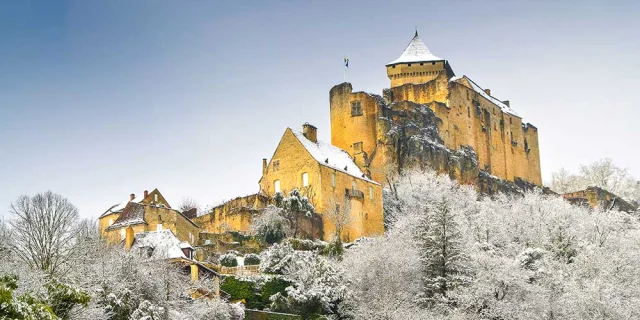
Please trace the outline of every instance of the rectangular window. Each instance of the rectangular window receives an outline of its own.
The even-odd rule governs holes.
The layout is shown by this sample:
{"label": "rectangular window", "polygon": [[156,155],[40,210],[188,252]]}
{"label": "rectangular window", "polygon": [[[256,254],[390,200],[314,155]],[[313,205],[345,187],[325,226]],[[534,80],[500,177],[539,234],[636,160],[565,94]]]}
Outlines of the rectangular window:
{"label": "rectangular window", "polygon": [[307,187],[309,186],[309,182],[308,173],[306,173],[306,172],[302,174],[302,183],[303,187]]}
{"label": "rectangular window", "polygon": [[336,174],[334,173],[332,173],[331,179],[332,187],[336,187]]}
{"label": "rectangular window", "polygon": [[363,150],[363,142],[357,142],[353,144],[354,152],[355,153],[362,152]]}
{"label": "rectangular window", "polygon": [[373,188],[371,185],[369,188],[369,193],[370,199],[373,199],[374,197],[374,193]]}
{"label": "rectangular window", "polygon": [[157,224],[157,231],[162,231],[162,224]]}
{"label": "rectangular window", "polygon": [[352,101],[351,104],[351,116],[360,116],[363,114],[362,111],[361,101]]}
{"label": "rectangular window", "polygon": [[154,201],[157,202],[158,202],[158,194],[154,194]]}
{"label": "rectangular window", "polygon": [[274,190],[276,193],[281,191],[280,186],[280,182],[279,180],[275,180],[274,183]]}
{"label": "rectangular window", "polygon": [[280,164],[279,160],[274,160],[273,163],[273,169],[274,173],[275,171],[279,171]]}

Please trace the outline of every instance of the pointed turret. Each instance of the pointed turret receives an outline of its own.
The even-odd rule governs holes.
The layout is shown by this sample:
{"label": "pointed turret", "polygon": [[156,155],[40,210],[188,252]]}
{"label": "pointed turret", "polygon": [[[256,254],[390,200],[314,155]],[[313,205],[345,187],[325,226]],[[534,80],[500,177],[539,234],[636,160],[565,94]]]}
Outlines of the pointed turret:
{"label": "pointed turret", "polygon": [[399,58],[387,64],[387,66],[402,63],[428,62],[435,61],[444,61],[444,59],[433,55],[423,41],[419,37],[416,29],[414,36],[402,54]]}
{"label": "pointed turret", "polygon": [[416,29],[414,36],[400,57],[386,65],[388,76],[391,81],[391,87],[394,87],[409,83],[417,84],[424,83],[433,79],[440,74],[445,74],[450,77],[455,75],[449,66],[446,60],[437,56],[433,55],[429,49],[419,37]]}

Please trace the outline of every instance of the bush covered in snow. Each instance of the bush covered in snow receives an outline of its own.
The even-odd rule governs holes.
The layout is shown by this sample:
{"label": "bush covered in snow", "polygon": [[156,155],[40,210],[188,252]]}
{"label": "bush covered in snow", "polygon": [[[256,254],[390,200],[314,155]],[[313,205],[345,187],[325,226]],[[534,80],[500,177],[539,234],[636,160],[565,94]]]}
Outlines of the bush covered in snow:
{"label": "bush covered in snow", "polygon": [[225,267],[234,267],[238,266],[237,257],[235,254],[231,253],[227,253],[220,256],[219,260],[220,264],[221,265]]}
{"label": "bush covered in snow", "polygon": [[259,265],[260,263],[260,259],[259,255],[251,253],[244,255],[244,265],[248,266],[251,265]]}

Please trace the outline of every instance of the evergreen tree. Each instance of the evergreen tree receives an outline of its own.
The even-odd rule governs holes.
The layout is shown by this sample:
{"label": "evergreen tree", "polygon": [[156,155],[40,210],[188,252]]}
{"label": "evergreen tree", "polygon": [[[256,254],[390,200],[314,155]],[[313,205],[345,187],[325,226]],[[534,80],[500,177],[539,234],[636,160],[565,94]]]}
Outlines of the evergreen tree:
{"label": "evergreen tree", "polygon": [[422,266],[425,298],[428,305],[439,301],[447,303],[456,302],[447,294],[453,289],[468,282],[468,268],[464,265],[467,259],[462,249],[462,238],[455,214],[451,209],[450,200],[443,198],[442,201],[427,206],[426,214],[421,218],[417,236],[420,249],[420,259]]}

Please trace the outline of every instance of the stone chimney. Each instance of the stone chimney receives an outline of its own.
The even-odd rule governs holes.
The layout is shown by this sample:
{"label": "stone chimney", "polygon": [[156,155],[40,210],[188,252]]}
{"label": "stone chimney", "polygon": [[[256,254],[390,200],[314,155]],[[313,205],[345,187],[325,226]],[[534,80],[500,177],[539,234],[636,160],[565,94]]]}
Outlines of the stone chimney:
{"label": "stone chimney", "polygon": [[508,100],[502,101],[504,104],[510,107],[510,101]]}
{"label": "stone chimney", "polygon": [[148,190],[144,190],[144,195],[143,199],[147,197],[148,195]]}
{"label": "stone chimney", "polygon": [[130,201],[133,201],[135,197],[135,194],[131,193],[133,194],[130,194]]}
{"label": "stone chimney", "polygon": [[133,244],[134,238],[134,233],[132,227],[129,226],[125,231],[125,250],[129,252]]}
{"label": "stone chimney", "polygon": [[267,171],[267,160],[268,159],[264,158],[262,160],[262,172],[263,176],[266,175]]}
{"label": "stone chimney", "polygon": [[307,122],[308,123],[303,124],[303,135],[309,140],[315,143],[317,143],[317,128]]}
{"label": "stone chimney", "polygon": [[487,95],[491,96],[491,90],[489,89],[484,89],[484,91]]}

